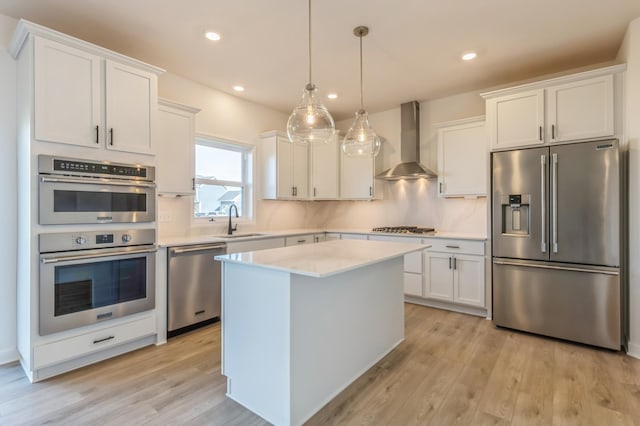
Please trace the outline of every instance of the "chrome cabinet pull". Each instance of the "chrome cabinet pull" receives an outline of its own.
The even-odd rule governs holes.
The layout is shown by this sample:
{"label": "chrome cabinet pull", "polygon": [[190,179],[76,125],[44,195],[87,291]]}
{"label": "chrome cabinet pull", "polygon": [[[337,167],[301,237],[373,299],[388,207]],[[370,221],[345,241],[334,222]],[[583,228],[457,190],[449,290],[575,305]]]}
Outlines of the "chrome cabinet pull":
{"label": "chrome cabinet pull", "polygon": [[101,339],[97,339],[93,341],[93,344],[96,344],[111,340],[115,338],[115,336],[109,336]]}
{"label": "chrome cabinet pull", "polygon": [[558,158],[557,153],[553,153],[552,156],[553,167],[552,170],[552,195],[553,199],[552,220],[552,249],[554,253],[558,253],[558,205]]}
{"label": "chrome cabinet pull", "polygon": [[541,252],[546,253],[546,189],[546,181],[545,177],[546,173],[546,155],[540,155],[541,167]]}

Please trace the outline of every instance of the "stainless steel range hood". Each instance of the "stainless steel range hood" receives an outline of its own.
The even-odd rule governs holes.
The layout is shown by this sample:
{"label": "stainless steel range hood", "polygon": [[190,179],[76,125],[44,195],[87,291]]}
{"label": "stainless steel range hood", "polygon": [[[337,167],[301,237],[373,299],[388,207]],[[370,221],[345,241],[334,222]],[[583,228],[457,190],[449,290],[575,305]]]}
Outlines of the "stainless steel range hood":
{"label": "stainless steel range hood", "polygon": [[375,177],[387,180],[429,178],[434,178],[438,175],[420,163],[420,145],[419,104],[416,100],[407,103],[401,104],[401,143],[400,150],[401,162],[393,167]]}

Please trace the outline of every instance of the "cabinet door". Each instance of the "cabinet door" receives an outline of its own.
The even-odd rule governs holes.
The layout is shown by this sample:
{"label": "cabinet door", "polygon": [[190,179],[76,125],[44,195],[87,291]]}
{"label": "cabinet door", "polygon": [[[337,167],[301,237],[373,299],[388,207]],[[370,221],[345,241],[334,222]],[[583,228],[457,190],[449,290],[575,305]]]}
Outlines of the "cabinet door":
{"label": "cabinet door", "polygon": [[481,307],[485,307],[484,271],[484,257],[479,256],[459,255],[454,256],[454,286],[453,284],[454,292],[453,299],[455,303],[459,303]]}
{"label": "cabinet door", "polygon": [[608,136],[614,135],[614,83],[612,75],[598,77],[551,87],[547,89],[546,100],[547,122],[547,141],[558,142]]}
{"label": "cabinet door", "polygon": [[486,185],[487,165],[486,131],[484,121],[456,125],[439,129],[438,134],[438,196],[445,196],[486,195],[487,191]]}
{"label": "cabinet door", "polygon": [[92,147],[99,147],[103,139],[101,84],[101,58],[56,42],[34,37],[35,49],[34,64],[35,102],[35,139],[40,140]]}
{"label": "cabinet door", "polygon": [[156,179],[159,193],[193,194],[194,164],[194,113],[165,105],[159,105],[158,109],[157,138],[157,156],[156,160],[157,170]]}
{"label": "cabinet door", "polygon": [[453,301],[453,281],[452,256],[444,253],[424,253],[424,263],[425,297],[447,301]]}
{"label": "cabinet door", "polygon": [[367,157],[362,158],[358,157],[349,157],[341,153],[340,194],[340,198],[345,199],[372,199],[374,195],[374,162],[373,158]]}
{"label": "cabinet door", "polygon": [[294,197],[294,183],[292,179],[293,175],[293,155],[294,145],[284,138],[277,136],[277,145],[276,160],[277,164],[276,169],[276,173],[277,199],[289,199]]}
{"label": "cabinet door", "polygon": [[422,275],[420,274],[409,273],[405,272],[404,275],[404,293],[408,295],[416,296],[421,297],[422,295]]}
{"label": "cabinet door", "polygon": [[293,144],[293,155],[292,162],[293,172],[292,181],[295,188],[295,193],[294,197],[298,199],[304,199],[308,198],[309,194],[309,150],[308,146]]}
{"label": "cabinet door", "polygon": [[314,144],[311,149],[311,198],[318,199],[338,199],[338,137],[330,138],[328,144]]}
{"label": "cabinet door", "polygon": [[543,131],[544,127],[544,90],[540,89],[489,99],[487,103],[487,123],[491,148],[496,149],[544,143]]}
{"label": "cabinet door", "polygon": [[106,87],[106,119],[108,148],[121,151],[148,154],[152,154],[153,128],[155,124],[155,118],[157,102],[157,78],[155,74],[107,60],[105,69]]}

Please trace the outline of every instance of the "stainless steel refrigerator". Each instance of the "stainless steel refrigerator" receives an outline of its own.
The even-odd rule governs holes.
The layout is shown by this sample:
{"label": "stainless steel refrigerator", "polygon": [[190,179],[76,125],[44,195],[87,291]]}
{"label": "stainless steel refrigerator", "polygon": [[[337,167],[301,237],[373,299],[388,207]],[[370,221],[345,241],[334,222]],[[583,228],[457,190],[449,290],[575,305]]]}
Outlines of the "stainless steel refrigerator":
{"label": "stainless steel refrigerator", "polygon": [[492,191],[493,320],[496,325],[618,350],[622,345],[621,228],[623,217],[621,158],[617,140],[606,140],[492,153]]}

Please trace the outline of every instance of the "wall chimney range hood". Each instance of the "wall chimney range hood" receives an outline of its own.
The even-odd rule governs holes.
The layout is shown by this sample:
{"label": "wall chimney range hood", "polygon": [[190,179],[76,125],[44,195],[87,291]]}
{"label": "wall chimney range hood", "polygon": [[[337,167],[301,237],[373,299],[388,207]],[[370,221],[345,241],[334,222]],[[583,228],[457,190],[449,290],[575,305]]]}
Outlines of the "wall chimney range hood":
{"label": "wall chimney range hood", "polygon": [[420,148],[419,103],[415,101],[405,103],[401,104],[401,143],[400,150],[401,162],[393,167],[376,176],[376,178],[388,180],[431,178],[437,177],[438,175],[420,163]]}

